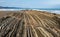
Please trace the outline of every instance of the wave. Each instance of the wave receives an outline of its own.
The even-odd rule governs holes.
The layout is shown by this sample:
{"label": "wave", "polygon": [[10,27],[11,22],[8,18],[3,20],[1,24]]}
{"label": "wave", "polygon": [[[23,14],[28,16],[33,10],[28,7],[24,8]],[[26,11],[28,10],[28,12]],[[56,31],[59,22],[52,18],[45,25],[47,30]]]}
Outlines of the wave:
{"label": "wave", "polygon": [[35,10],[40,11],[44,11],[52,13],[55,13],[60,14],[60,10],[46,10],[34,9],[0,9],[0,11],[15,11],[26,10]]}

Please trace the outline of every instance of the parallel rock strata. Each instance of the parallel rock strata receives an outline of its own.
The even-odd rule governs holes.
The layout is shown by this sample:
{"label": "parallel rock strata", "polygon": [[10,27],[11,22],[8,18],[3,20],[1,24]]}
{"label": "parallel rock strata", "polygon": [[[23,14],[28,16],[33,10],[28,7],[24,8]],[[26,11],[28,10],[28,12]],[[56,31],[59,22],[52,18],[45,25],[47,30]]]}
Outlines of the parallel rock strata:
{"label": "parallel rock strata", "polygon": [[44,13],[41,11],[31,11],[27,10],[29,11],[25,10],[27,11],[21,10],[23,11],[19,11],[16,13],[17,12],[13,13],[15,12],[8,14],[8,15],[1,18],[0,19],[0,37],[60,37],[60,18],[58,17],[57,16],[57,15],[52,14],[48,13]]}

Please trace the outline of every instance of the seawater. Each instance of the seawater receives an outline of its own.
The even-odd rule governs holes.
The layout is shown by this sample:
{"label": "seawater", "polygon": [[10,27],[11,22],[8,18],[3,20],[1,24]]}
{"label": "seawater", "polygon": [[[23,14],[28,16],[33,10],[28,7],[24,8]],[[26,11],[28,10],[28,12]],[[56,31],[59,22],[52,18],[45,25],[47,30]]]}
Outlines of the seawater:
{"label": "seawater", "polygon": [[[33,10],[42,11],[46,11],[52,13],[60,14],[60,10],[45,10],[41,9],[43,10],[37,9],[28,9],[29,10]],[[15,11],[26,10],[26,9],[0,9],[0,11]]]}

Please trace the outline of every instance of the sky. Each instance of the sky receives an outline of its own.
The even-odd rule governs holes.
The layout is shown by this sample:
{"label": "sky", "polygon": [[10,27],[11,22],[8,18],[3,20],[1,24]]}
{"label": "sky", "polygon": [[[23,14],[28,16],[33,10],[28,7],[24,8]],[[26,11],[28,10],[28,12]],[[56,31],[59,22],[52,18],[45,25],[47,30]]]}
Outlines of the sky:
{"label": "sky", "polygon": [[3,6],[8,7],[6,6],[11,7],[17,7],[30,8],[60,8],[60,0],[0,0],[0,6]]}

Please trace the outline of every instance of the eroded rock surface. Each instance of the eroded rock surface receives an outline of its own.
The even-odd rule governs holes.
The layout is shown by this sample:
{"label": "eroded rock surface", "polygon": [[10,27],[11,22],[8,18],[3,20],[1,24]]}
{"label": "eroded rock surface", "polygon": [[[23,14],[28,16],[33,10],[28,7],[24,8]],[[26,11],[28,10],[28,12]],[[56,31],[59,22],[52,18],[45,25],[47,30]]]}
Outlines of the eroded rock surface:
{"label": "eroded rock surface", "polygon": [[46,13],[39,11],[22,11],[24,10],[13,13],[15,12],[13,12],[8,15],[1,18],[0,19],[0,37],[60,37],[60,18],[58,17],[57,16],[57,15],[52,14],[48,13],[44,12]]}

